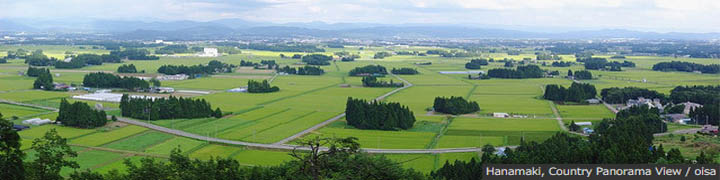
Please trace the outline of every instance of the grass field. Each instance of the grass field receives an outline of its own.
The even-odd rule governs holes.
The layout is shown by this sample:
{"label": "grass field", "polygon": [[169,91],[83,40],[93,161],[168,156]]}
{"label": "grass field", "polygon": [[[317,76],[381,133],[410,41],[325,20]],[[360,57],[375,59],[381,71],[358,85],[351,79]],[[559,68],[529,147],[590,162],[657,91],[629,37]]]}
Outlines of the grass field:
{"label": "grass field", "polygon": [[118,141],[102,146],[107,148],[116,149],[134,151],[142,151],[148,147],[161,143],[173,137],[172,135],[167,134],[159,132],[149,131],[149,132],[129,137],[120,141]]}
{"label": "grass field", "polygon": [[0,113],[2,113],[3,117],[10,118],[14,116],[22,118],[23,117],[28,117],[30,116],[44,113],[49,112],[48,110],[40,109],[29,107],[15,105],[7,104],[0,103]]}
{"label": "grass field", "polygon": [[147,130],[146,128],[135,126],[130,125],[125,127],[104,132],[99,132],[89,135],[77,138],[70,141],[69,140],[69,144],[76,144],[88,146],[98,146],[102,145],[128,137],[142,132]]}
{"label": "grass field", "polygon": [[603,105],[558,105],[557,107],[561,117],[570,119],[577,118],[590,118],[594,119],[613,118],[615,117],[615,114],[613,113]]}
{"label": "grass field", "polygon": [[144,152],[154,154],[158,154],[169,155],[171,151],[177,148],[184,153],[188,153],[204,144],[205,142],[200,141],[183,137],[174,137],[157,144],[156,144],[148,148],[146,148]]}

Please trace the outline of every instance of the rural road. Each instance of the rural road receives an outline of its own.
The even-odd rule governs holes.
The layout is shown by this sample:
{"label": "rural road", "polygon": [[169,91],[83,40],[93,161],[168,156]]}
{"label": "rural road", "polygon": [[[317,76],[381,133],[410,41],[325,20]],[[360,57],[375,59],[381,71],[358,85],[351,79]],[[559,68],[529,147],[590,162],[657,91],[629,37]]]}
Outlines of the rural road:
{"label": "rural road", "polygon": [[22,103],[18,102],[11,101],[0,99],[0,103],[3,103],[17,105],[22,106],[31,107],[48,110],[57,112],[58,110],[57,108],[47,107],[38,105]]}

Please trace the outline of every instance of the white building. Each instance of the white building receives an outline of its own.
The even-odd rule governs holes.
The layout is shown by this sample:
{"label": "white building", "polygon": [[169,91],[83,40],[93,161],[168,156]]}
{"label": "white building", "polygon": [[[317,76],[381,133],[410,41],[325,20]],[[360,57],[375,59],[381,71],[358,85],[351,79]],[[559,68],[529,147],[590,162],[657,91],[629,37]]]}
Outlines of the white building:
{"label": "white building", "polygon": [[494,114],[493,112],[493,117],[500,118],[506,118],[511,116],[507,113],[499,112],[495,112]]}
{"label": "white building", "polygon": [[241,88],[236,88],[228,90],[226,91],[229,92],[247,92],[247,88],[243,88],[245,87]]}
{"label": "white building", "polygon": [[39,125],[48,124],[52,122],[52,121],[48,119],[32,118],[34,119],[30,119],[22,121],[23,124],[26,124],[37,125],[35,126]]}
{"label": "white building", "polygon": [[[122,98],[123,94],[113,93],[94,93],[90,94],[87,94],[74,96],[71,98],[75,99],[106,102],[120,102]],[[133,98],[151,99],[153,100],[159,97],[148,96],[136,95],[131,95],[128,97]]]}
{"label": "white building", "polygon": [[164,75],[158,76],[155,78],[162,81],[167,80],[184,80],[189,78],[189,76],[184,74],[178,74],[174,75]]}
{"label": "white building", "polygon": [[204,48],[203,51],[203,53],[198,55],[198,56],[203,57],[217,57],[219,56],[218,49],[216,48]]}
{"label": "white building", "polygon": [[157,87],[156,90],[158,93],[171,93],[175,92],[175,89],[170,87]]}
{"label": "white building", "polygon": [[575,122],[576,125],[581,126],[590,126],[593,124],[590,122]]}

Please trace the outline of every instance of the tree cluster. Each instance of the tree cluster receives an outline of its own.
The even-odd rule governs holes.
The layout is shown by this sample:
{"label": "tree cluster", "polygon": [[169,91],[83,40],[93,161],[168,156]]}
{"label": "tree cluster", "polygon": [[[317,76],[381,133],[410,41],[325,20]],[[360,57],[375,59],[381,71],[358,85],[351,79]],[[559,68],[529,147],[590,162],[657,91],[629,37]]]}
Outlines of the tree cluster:
{"label": "tree cluster", "polygon": [[444,97],[436,97],[434,100],[433,108],[435,112],[439,112],[449,114],[457,115],[462,114],[466,114],[476,112],[480,110],[479,105],[474,101],[465,100],[463,97],[458,97],[452,96],[448,98]]}
{"label": "tree cluster", "polygon": [[715,86],[709,85],[707,86],[697,85],[695,86],[678,86],[671,90],[670,99],[673,103],[679,103],[688,102],[688,101],[700,104],[710,104],[720,102],[720,85]]}
{"label": "tree cluster", "polygon": [[110,54],[118,57],[121,59],[127,58],[129,60],[159,60],[158,56],[149,55],[150,53],[148,50],[144,49],[128,49],[120,51],[122,50],[111,51]]}
{"label": "tree cluster", "polygon": [[138,72],[134,64],[126,65],[128,64],[123,64],[117,68],[117,72],[120,73],[136,73]]}
{"label": "tree cluster", "polygon": [[655,71],[676,71],[691,72],[698,71],[704,73],[711,74],[715,74],[720,73],[720,64],[716,64],[706,65],[688,62],[674,61],[670,62],[661,62],[654,65],[653,65],[652,69]]}
{"label": "tree cluster", "polygon": [[[49,70],[49,69],[40,68],[33,71],[35,71],[36,72],[32,73],[37,75],[37,77],[33,84],[33,89],[53,90],[54,89],[53,78]],[[31,69],[27,70],[30,71],[30,70]]]}
{"label": "tree cluster", "polygon": [[488,76],[492,77],[493,78],[509,78],[513,79],[536,78],[542,78],[544,75],[544,71],[537,66],[535,65],[529,65],[525,66],[518,66],[516,70],[512,69],[500,68],[492,69],[488,70]]}
{"label": "tree cluster", "polygon": [[280,68],[277,69],[277,72],[283,72],[288,74],[307,75],[321,75],[325,73],[323,69],[318,66],[307,66],[307,65],[303,67],[294,68],[287,66]]}
{"label": "tree cluster", "polygon": [[584,62],[584,66],[586,70],[601,70],[618,71],[622,71],[622,67],[635,67],[635,63],[629,61],[619,62],[615,61],[611,62],[609,62],[604,58],[600,58],[593,57],[589,58],[583,59],[578,59],[579,62]]}
{"label": "tree cluster", "polygon": [[49,68],[36,68],[31,66],[30,65],[25,73],[25,75],[26,75],[30,77],[37,77],[42,73],[44,73],[49,72]]}
{"label": "tree cluster", "polygon": [[380,80],[377,79],[377,77],[371,76],[364,76],[361,81],[364,87],[403,87],[404,85],[405,84],[401,82],[397,83],[393,82],[392,78],[389,82],[388,82]]}
{"label": "tree cluster", "polygon": [[705,124],[716,125],[714,126],[720,125],[720,102],[710,104],[706,104],[701,107],[691,109],[689,116],[698,124]]}
{"label": "tree cluster", "polygon": [[83,86],[87,87],[106,88],[121,88],[131,90],[148,89],[150,84],[146,81],[135,77],[120,77],[112,74],[101,72],[96,73],[90,73],[85,75],[83,81]]}
{"label": "tree cluster", "polygon": [[275,92],[279,91],[279,87],[275,86],[271,86],[267,80],[262,80],[264,81],[260,82],[253,80],[249,80],[248,82],[248,86],[247,91],[250,93],[266,93]]}
{"label": "tree cluster", "polygon": [[594,85],[585,83],[579,83],[573,82],[568,89],[560,85],[552,84],[546,85],[544,94],[543,98],[548,100],[564,102],[565,101],[576,102],[581,103],[588,99],[594,98],[597,94],[596,90]]}
{"label": "tree cluster", "polygon": [[391,57],[392,55],[391,53],[382,51],[380,52],[376,52],[373,57],[373,59],[384,59],[386,57]]}
{"label": "tree cluster", "polygon": [[249,61],[241,60],[240,66],[247,67],[251,67],[256,66],[259,64],[254,62]]}
{"label": "tree cluster", "polygon": [[663,101],[666,99],[665,95],[653,90],[643,89],[645,88],[629,87],[625,87],[621,88],[615,87],[610,88],[606,88],[601,90],[601,95],[603,100],[608,103],[615,104],[619,104],[627,102],[630,99],[635,99],[639,97],[650,98],[648,99],[653,99],[657,98]]}
{"label": "tree cluster", "polygon": [[471,61],[465,64],[465,68],[468,69],[480,69],[481,67],[489,64],[488,60],[484,59],[472,59]]}
{"label": "tree cluster", "polygon": [[550,54],[540,53],[536,55],[536,60],[562,60],[562,57],[559,56],[555,54]]}
{"label": "tree cluster", "polygon": [[183,74],[189,75],[189,76],[193,77],[196,75],[212,74],[219,73],[225,73],[232,72],[236,66],[231,64],[227,64],[216,60],[212,60],[206,65],[199,64],[190,66],[180,65],[163,65],[156,70],[160,73],[168,75]]}
{"label": "tree cluster", "polygon": [[357,67],[348,72],[350,76],[373,76],[377,74],[380,75],[386,75],[388,74],[387,70],[384,66],[378,65],[368,65],[361,67]]}
{"label": "tree cluster", "polygon": [[346,113],[346,118],[348,125],[349,125],[359,129],[393,130],[404,129],[406,130],[412,128],[416,120],[412,111],[407,107],[395,102],[390,102],[390,103],[374,101],[370,102],[362,99],[354,99],[350,96],[347,101],[345,113]]}
{"label": "tree cluster", "polygon": [[318,52],[325,52],[324,48],[319,48],[315,45],[295,44],[262,44],[254,43],[248,44],[233,42],[216,42],[215,45],[225,46],[229,46],[236,47],[240,49],[244,49],[263,50],[267,51],[286,52],[305,52],[309,53]]}
{"label": "tree cluster", "polygon": [[62,99],[60,105],[58,117],[57,116],[56,121],[61,122],[63,125],[75,127],[88,129],[93,128],[104,126],[107,122],[107,116],[105,111],[92,109],[87,103],[83,102],[79,102],[69,103],[66,99]]}
{"label": "tree cluster", "polygon": [[574,62],[564,61],[556,61],[552,62],[551,66],[554,67],[569,67],[575,64]]}
{"label": "tree cluster", "polygon": [[146,120],[175,119],[182,119],[203,118],[212,117],[219,118],[223,116],[222,111],[217,107],[214,111],[210,104],[203,99],[195,99],[171,96],[167,98],[158,98],[154,99],[146,98],[132,98],[125,94],[121,97],[120,107],[122,116]]}
{"label": "tree cluster", "polygon": [[578,80],[591,80],[593,77],[591,72],[586,70],[580,70],[575,72],[573,77]]}
{"label": "tree cluster", "polygon": [[304,62],[309,65],[330,65],[330,61],[332,60],[332,56],[329,56],[321,54],[310,54],[312,55],[308,55],[302,56],[302,62]]}
{"label": "tree cluster", "polygon": [[53,57],[49,58],[44,54],[43,55],[43,51],[38,49],[38,50],[33,51],[30,55],[26,55],[24,56],[25,60],[25,63],[32,66],[52,66],[59,60]]}
{"label": "tree cluster", "polygon": [[399,69],[393,68],[391,71],[392,74],[407,75],[412,75],[419,74],[419,73],[416,69],[410,68],[401,68]]}
{"label": "tree cluster", "polygon": [[155,50],[155,54],[173,54],[186,53],[190,53],[191,51],[189,50],[187,45],[169,45]]}

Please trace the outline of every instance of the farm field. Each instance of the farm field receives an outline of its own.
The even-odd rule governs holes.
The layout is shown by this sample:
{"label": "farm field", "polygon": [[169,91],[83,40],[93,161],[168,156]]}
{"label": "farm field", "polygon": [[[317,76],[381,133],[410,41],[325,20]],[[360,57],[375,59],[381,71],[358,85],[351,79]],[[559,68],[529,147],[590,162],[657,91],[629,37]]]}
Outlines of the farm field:
{"label": "farm field", "polygon": [[[535,50],[529,48],[518,55],[508,55],[504,53],[482,53],[479,57],[445,58],[435,55],[422,56],[396,55],[382,59],[372,59],[375,52],[401,50],[425,51],[438,48],[412,46],[407,48],[389,47],[346,46],[346,48],[326,48],[326,54],[343,51],[359,53],[362,57],[353,62],[336,61],[327,66],[320,66],[326,73],[319,76],[279,75],[273,70],[256,70],[251,67],[242,67],[231,73],[222,73],[188,80],[162,81],[162,86],[183,90],[206,91],[210,94],[175,94],[204,100],[226,113],[222,118],[177,119],[148,121],[152,124],[199,135],[222,139],[267,144],[275,143],[341,114],[345,111],[345,104],[348,97],[371,100],[396,89],[362,87],[361,77],[349,77],[348,72],[356,67],[379,64],[388,68],[413,68],[420,72],[416,75],[397,75],[414,85],[384,98],[383,102],[397,102],[413,111],[416,121],[412,129],[395,131],[361,130],[347,125],[343,117],[286,144],[295,145],[301,140],[317,137],[357,137],[362,148],[381,149],[437,149],[481,147],[487,144],[498,146],[516,146],[522,141],[543,141],[561,130],[551,107],[553,103],[542,98],[544,85],[557,84],[567,87],[574,81],[559,77],[530,79],[496,79],[482,80],[468,79],[466,74],[441,74],[440,71],[477,71],[463,68],[470,59],[492,57],[496,59],[511,58],[515,60],[535,57]],[[81,129],[55,125],[34,126],[21,132],[22,148],[30,154],[32,140],[40,137],[47,131],[54,128],[80,153],[77,159],[82,167],[104,172],[114,169],[124,170],[123,158],[136,163],[143,157],[151,157],[164,162],[174,148],[178,148],[185,154],[193,158],[204,159],[219,157],[236,159],[244,166],[273,166],[292,160],[289,151],[227,145],[172,135],[142,127],[118,122],[119,126],[109,126],[93,129]],[[717,64],[717,59],[628,56],[627,60],[637,63],[636,68],[625,68],[620,72],[590,70],[596,79],[579,81],[595,85],[599,93],[603,88],[618,87],[639,87],[652,89],[667,94],[677,85],[718,85],[720,75],[679,72],[660,72],[650,70],[655,63],[680,60],[705,64]],[[51,69],[55,82],[80,85],[85,74],[98,71],[113,72],[122,64],[134,64],[140,70],[155,74],[161,65],[190,65],[205,64],[212,60],[235,64],[245,61],[275,60],[280,66],[303,67],[299,59],[279,58],[280,54],[288,55],[308,53],[242,50],[242,53],[213,58],[188,56],[180,57],[163,56],[157,61],[126,61],[73,69]],[[90,93],[80,90],[73,92],[31,90],[35,78],[17,75],[18,71],[26,71],[27,65],[21,60],[11,60],[6,64],[0,64],[0,99],[48,107],[58,108],[62,97],[73,103],[72,95]],[[413,154],[377,154],[399,162],[405,167],[413,168],[427,173],[440,167],[446,162],[478,158],[478,152],[463,153]],[[614,118],[614,114],[602,105],[555,105],[565,125],[573,121],[598,123],[604,118]],[[479,112],[457,116],[428,112],[433,107],[434,97],[458,96],[477,102],[481,108]],[[0,111],[5,118],[18,117],[14,123],[33,117],[55,119],[58,113],[46,110],[0,103]],[[0,54],[7,50],[20,48],[44,50],[48,56],[62,58],[66,52],[103,54],[109,51],[97,49],[82,49],[77,46],[27,46],[11,47],[0,45]],[[233,93],[225,90],[246,86],[249,80],[272,80],[271,85],[280,87],[280,91],[272,93]],[[81,101],[90,105],[101,104],[110,115],[119,115],[119,103]],[[569,69],[583,70],[581,63],[568,67],[540,66],[544,69],[560,71],[561,76]],[[675,139],[664,137],[658,141],[673,147],[691,148]],[[478,70],[485,72],[492,68],[503,68],[504,62],[492,62]],[[492,118],[492,113],[502,112],[520,116],[512,118]],[[690,129],[698,126],[668,124],[669,130]],[[401,82],[399,78],[389,75],[378,79],[388,81]],[[575,61],[575,56],[562,54],[562,61]],[[689,151],[688,155],[696,156],[699,151]],[[415,65],[429,61],[432,65]],[[63,169],[63,175],[71,172]]]}

